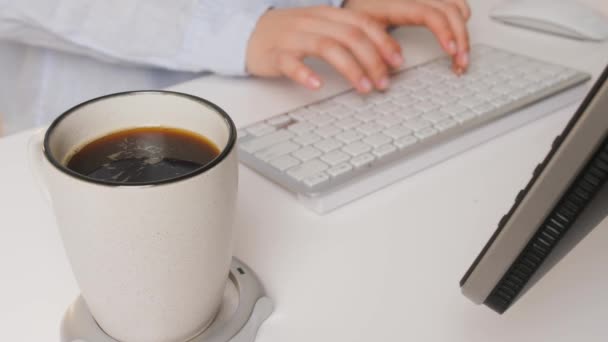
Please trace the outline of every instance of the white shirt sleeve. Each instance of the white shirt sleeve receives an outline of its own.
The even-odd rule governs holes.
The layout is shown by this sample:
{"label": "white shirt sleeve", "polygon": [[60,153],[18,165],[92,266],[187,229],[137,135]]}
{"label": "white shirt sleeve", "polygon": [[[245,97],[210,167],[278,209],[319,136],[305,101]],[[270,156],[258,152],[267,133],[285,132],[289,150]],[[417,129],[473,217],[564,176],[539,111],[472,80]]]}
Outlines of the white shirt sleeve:
{"label": "white shirt sleeve", "polygon": [[148,65],[182,71],[211,71],[224,74],[237,75],[246,74],[245,66],[246,50],[249,38],[260,16],[271,7],[295,7],[325,4],[340,6],[344,0],[100,0],[0,0],[0,38],[89,56],[116,62]]}

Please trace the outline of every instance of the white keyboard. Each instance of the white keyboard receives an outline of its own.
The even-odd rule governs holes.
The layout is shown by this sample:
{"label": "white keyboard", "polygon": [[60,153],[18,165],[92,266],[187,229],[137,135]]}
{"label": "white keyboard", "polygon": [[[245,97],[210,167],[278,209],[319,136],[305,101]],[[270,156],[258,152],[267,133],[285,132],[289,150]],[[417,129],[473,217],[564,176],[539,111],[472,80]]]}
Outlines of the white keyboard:
{"label": "white keyboard", "polygon": [[[394,171],[392,176],[377,177],[377,173],[404,161],[424,154],[439,145],[443,145],[541,100],[574,87],[589,79],[588,75],[571,69],[483,45],[472,47],[470,69],[461,78],[451,72],[449,58],[443,57],[420,66],[399,72],[393,76],[391,88],[385,92],[362,96],[352,90],[265,120],[239,130],[239,147],[240,161],[276,183],[310,201],[337,192],[347,193],[336,197],[330,205],[313,204],[312,208],[321,214],[389,184],[413,172],[404,172],[402,177]],[[460,151],[443,154],[419,165],[418,169],[430,166]],[[375,175],[376,180],[360,189],[356,189],[361,182]],[[489,138],[478,137],[478,141],[468,142],[467,149]]]}

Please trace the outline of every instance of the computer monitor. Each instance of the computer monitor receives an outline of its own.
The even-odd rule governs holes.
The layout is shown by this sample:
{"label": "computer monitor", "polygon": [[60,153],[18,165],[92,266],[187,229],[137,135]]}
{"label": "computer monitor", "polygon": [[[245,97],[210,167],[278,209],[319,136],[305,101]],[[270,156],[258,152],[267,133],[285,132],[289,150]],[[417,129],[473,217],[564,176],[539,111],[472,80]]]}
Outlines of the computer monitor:
{"label": "computer monitor", "polygon": [[527,186],[518,194],[512,207],[500,221],[496,230],[460,282],[462,293],[477,304],[483,304],[502,314],[563,257],[591,230],[608,214],[608,187],[602,187],[608,178],[608,73],[607,67],[580,106],[561,134],[555,140],[550,151],[542,163],[537,166]]}

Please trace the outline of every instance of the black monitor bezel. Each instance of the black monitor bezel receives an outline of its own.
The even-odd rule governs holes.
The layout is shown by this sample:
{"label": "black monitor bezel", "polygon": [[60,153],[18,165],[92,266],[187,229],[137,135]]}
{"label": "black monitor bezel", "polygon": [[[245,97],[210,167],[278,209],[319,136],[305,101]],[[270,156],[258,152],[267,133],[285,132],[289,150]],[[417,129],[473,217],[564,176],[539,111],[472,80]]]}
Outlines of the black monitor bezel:
{"label": "black monitor bezel", "polygon": [[[608,65],[604,70],[564,129],[562,133],[556,137],[549,152],[542,162],[536,167],[530,180],[524,189],[519,192],[512,207],[500,220],[496,229],[490,238],[460,281],[460,287],[463,287],[477,266],[485,256],[490,247],[494,244],[496,239],[500,234],[513,214],[519,207],[528,194],[533,185],[534,185],[543,171],[559,149],[565,139],[570,133],[575,125],[586,111],[590,104],[597,95],[602,87],[608,80]],[[596,152],[590,150],[590,155]]]}

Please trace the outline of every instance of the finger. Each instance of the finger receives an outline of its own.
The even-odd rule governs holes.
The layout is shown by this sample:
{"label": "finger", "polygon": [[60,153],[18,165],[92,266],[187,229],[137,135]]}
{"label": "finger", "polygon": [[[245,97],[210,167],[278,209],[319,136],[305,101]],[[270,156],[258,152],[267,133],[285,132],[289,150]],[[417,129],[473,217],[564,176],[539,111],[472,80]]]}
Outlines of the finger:
{"label": "finger", "polygon": [[466,0],[446,0],[447,2],[452,3],[457,6],[463,17],[467,22],[469,20],[471,15],[471,11],[469,6]]}
{"label": "finger", "polygon": [[331,21],[324,19],[319,19],[312,25],[308,26],[309,32],[330,37],[349,49],[360,65],[364,68],[366,73],[373,82],[377,88],[383,90],[387,88],[389,84],[388,71],[388,66],[375,45],[364,31],[355,26]]}
{"label": "finger", "polygon": [[454,63],[456,67],[462,69],[463,72],[468,66],[469,58],[468,59],[469,45],[469,41],[468,32],[465,21],[457,7],[453,4],[436,0],[429,0],[427,4],[443,12],[446,16],[456,40],[457,53],[454,57]]}
{"label": "finger", "polygon": [[426,26],[436,37],[442,47],[448,54],[453,55],[457,52],[454,36],[447,18],[443,12],[424,3],[413,1],[404,2],[398,1],[389,3],[386,8],[387,18],[390,24],[397,25],[413,25]]}
{"label": "finger", "polygon": [[316,13],[321,17],[337,22],[339,22],[354,26],[365,32],[381,53],[385,61],[394,67],[400,67],[403,63],[403,58],[400,44],[386,31],[386,27],[367,15],[362,14],[355,11],[333,8],[326,10],[320,10]]}
{"label": "finger", "polygon": [[299,35],[293,36],[283,44],[284,48],[294,54],[318,57],[326,61],[331,65],[348,80],[359,92],[366,93],[372,91],[372,84],[361,66],[350,51],[337,41],[329,37],[311,33],[300,33]]}
{"label": "finger", "polygon": [[286,53],[283,53],[278,56],[278,68],[283,75],[304,86],[312,90],[317,90],[322,86],[322,82],[319,76],[314,73],[310,68],[303,63],[301,59],[294,55]]}

